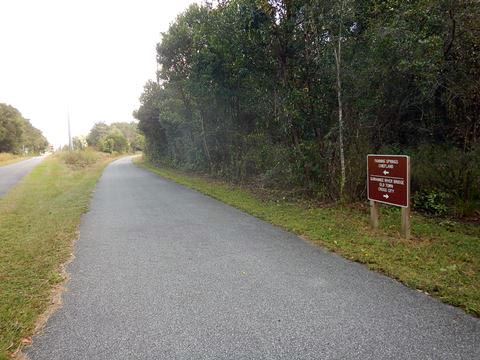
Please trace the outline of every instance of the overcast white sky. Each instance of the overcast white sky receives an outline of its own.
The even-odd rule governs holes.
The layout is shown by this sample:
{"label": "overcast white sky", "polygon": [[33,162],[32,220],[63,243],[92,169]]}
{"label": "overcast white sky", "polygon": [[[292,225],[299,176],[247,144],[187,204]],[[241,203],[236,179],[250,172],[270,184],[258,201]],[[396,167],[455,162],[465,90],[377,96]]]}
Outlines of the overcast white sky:
{"label": "overcast white sky", "polygon": [[160,33],[166,31],[169,25],[193,0],[0,0],[0,101],[15,107],[56,146],[68,143],[67,126],[67,108],[70,114],[73,135],[86,135],[95,122],[133,121],[132,112],[139,106],[138,99],[147,80],[155,78],[156,65],[155,56],[155,45],[160,39]]}

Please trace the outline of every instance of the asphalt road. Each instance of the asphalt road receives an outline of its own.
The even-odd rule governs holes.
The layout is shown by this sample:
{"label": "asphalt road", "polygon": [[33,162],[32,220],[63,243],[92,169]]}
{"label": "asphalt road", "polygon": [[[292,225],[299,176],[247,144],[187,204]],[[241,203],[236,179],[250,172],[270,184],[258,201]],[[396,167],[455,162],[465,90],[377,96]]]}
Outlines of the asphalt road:
{"label": "asphalt road", "polygon": [[89,212],[82,221],[74,259],[67,269],[71,276],[64,298],[64,306],[52,316],[42,334],[35,337],[26,355],[33,359],[345,359],[480,359],[480,320],[390,279],[314,246],[293,235],[210,198],[166,180],[133,165],[130,159],[120,159],[107,168],[98,184]]}
{"label": "asphalt road", "polygon": [[2,196],[19,181],[33,169],[37,165],[41,162],[44,157],[40,156],[38,157],[34,157],[30,159],[21,161],[13,164],[0,167],[0,197]]}

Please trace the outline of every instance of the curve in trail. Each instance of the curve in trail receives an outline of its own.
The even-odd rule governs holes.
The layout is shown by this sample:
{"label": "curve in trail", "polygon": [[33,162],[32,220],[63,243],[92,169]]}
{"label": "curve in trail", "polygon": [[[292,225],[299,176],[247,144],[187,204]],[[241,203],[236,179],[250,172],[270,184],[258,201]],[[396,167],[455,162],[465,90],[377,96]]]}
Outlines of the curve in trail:
{"label": "curve in trail", "polygon": [[49,320],[42,334],[36,336],[27,353],[32,360],[47,359],[476,359],[480,358],[480,321],[464,312],[404,286],[395,281],[305,242],[291,234],[199,193],[166,180],[132,164],[130,159],[121,159],[108,166],[98,184],[89,213],[83,217],[74,260],[67,269],[71,275],[63,306]]}
{"label": "curve in trail", "polygon": [[44,156],[39,156],[12,164],[0,167],[0,197],[2,196],[15,185],[25,176],[37,165],[43,160]]}

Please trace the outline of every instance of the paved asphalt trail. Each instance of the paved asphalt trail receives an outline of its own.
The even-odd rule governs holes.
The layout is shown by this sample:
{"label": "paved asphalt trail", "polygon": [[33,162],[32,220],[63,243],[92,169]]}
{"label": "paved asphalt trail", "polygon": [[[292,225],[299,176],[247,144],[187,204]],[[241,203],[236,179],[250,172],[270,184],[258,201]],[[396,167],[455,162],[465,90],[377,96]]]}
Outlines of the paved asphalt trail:
{"label": "paved asphalt trail", "polygon": [[166,180],[137,167],[128,158],[116,161],[107,168],[98,184],[89,212],[82,220],[80,238],[76,244],[75,259],[67,268],[71,276],[64,298],[64,306],[52,316],[42,334],[36,337],[26,354],[32,359],[354,359],[480,359],[480,321],[423,294],[405,287],[397,282],[307,243],[297,237],[210,198]]}
{"label": "paved asphalt trail", "polygon": [[33,169],[37,165],[43,160],[44,156],[38,156],[30,159],[21,161],[13,164],[0,167],[0,197],[2,196],[19,181]]}

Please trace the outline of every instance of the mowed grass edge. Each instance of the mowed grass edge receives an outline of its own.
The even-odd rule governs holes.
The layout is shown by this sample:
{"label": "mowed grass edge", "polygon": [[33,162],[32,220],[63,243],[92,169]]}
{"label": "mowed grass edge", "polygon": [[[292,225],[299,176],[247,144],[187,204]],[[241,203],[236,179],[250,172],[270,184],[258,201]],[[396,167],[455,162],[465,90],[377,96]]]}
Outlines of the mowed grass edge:
{"label": "mowed grass edge", "polygon": [[33,333],[37,320],[48,308],[51,303],[52,290],[63,282],[62,266],[71,256],[73,243],[77,236],[81,215],[87,211],[93,190],[104,168],[113,158],[100,155],[96,156],[88,155],[88,159],[96,159],[87,166],[78,167],[66,164],[62,155],[55,155],[45,159],[13,189],[0,200],[0,359],[9,359]]}
{"label": "mowed grass edge", "polygon": [[430,294],[445,302],[462,308],[467,312],[478,317],[480,312],[480,226],[472,224],[463,224],[448,220],[440,221],[428,218],[418,214],[413,214],[413,239],[406,241],[399,236],[400,220],[400,210],[395,208],[382,208],[381,221],[381,229],[374,231],[369,226],[368,208],[341,206],[331,206],[321,207],[300,202],[289,202],[282,198],[260,197],[251,191],[242,187],[165,167],[160,168],[138,158],[136,164],[165,178],[201,192],[244,211],[252,215],[283,228],[354,261],[366,264],[369,268],[396,279],[408,286]]}

